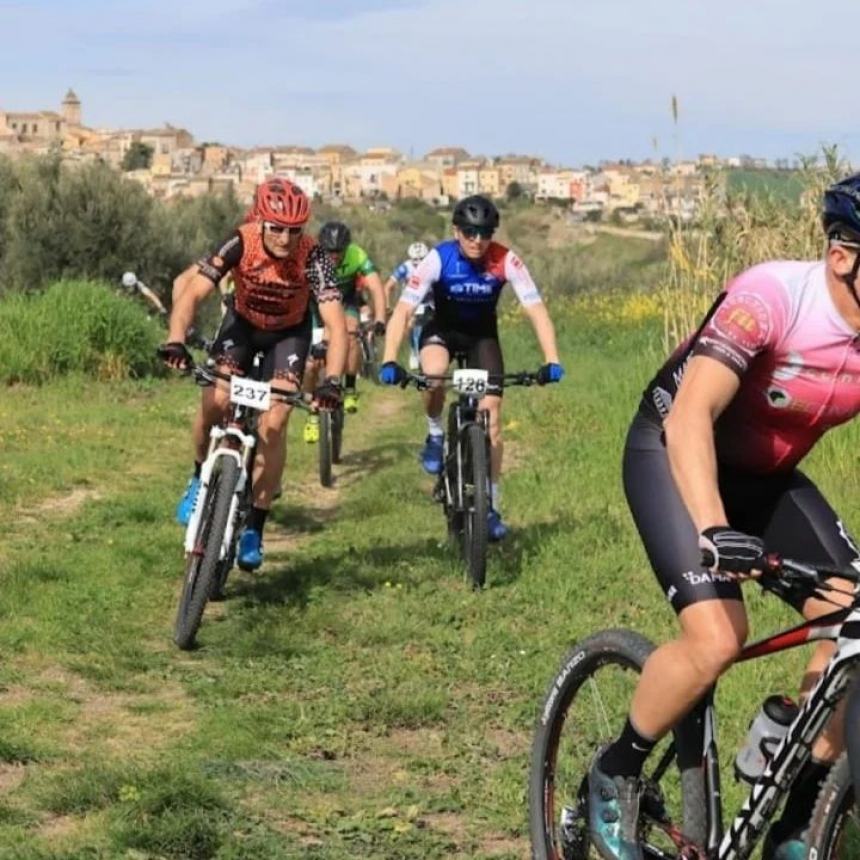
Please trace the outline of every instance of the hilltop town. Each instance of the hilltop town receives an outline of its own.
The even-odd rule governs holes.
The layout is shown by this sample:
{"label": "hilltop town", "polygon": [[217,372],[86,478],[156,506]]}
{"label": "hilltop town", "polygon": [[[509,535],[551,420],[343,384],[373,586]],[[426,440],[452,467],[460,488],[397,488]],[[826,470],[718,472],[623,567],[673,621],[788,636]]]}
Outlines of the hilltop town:
{"label": "hilltop town", "polygon": [[157,198],[193,196],[232,188],[241,200],[249,200],[256,184],[273,175],[289,178],[311,196],[331,201],[377,201],[416,198],[438,207],[475,192],[495,197],[520,196],[563,204],[574,217],[601,219],[614,215],[625,222],[670,214],[683,219],[692,218],[703,193],[706,173],[720,167],[788,169],[788,161],[769,165],[766,160],[743,156],[721,159],[714,155],[700,155],[697,160],[602,163],[593,167],[575,168],[548,164],[537,156],[512,154],[490,157],[475,155],[455,145],[433,149],[420,159],[408,159],[394,149],[382,147],[360,152],[345,144],[331,144],[318,149],[297,145],[271,146],[248,149],[213,143],[197,143],[190,131],[167,124],[157,129],[94,129],[83,124],[82,103],[70,88],[57,111],[12,112],[0,109],[0,155],[59,153],[65,162],[100,161],[127,172]]}

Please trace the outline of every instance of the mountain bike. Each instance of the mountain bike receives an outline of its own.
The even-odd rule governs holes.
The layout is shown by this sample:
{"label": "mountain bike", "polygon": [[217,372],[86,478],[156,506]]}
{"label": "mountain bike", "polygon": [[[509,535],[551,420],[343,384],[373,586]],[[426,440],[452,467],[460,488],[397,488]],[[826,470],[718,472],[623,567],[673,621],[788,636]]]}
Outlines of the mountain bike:
{"label": "mountain bike", "polygon": [[[345,411],[342,401],[335,410],[319,411],[319,477],[322,487],[330,488],[334,484],[332,465],[340,463],[342,450],[343,432],[345,421]],[[324,329],[319,327],[313,329],[311,352],[311,358],[318,361],[324,362],[327,354],[327,342],[324,338]]]}
{"label": "mountain bike", "polygon": [[[650,860],[743,860],[749,857],[810,754],[811,746],[847,691],[849,717],[860,711],[860,685],[848,690],[860,660],[860,595],[855,588],[852,605],[745,646],[738,661],[748,661],[822,639],[837,642],[837,650],[778,744],[768,750],[762,770],[728,829],[724,831],[714,703],[715,686],[655,750],[642,777],[638,833],[644,857]],[[655,645],[631,630],[613,629],[599,632],[574,645],[549,687],[537,721],[530,771],[530,825],[533,857],[539,860],[584,860],[598,855],[590,845],[585,776],[598,749],[614,738],[626,718],[636,680]],[[808,860],[845,860],[860,857],[860,820],[854,794],[859,768],[853,778],[849,761],[860,762],[860,746],[855,719],[846,735],[848,749],[831,769],[814,808],[807,838]],[[761,584],[769,591],[828,599],[827,595],[841,590],[825,581],[833,576],[858,584],[860,577],[855,570],[834,570],[768,555]]]}
{"label": "mountain bike", "polygon": [[225,374],[211,367],[195,365],[190,373],[198,384],[229,384],[231,412],[221,424],[212,427],[208,454],[201,468],[200,485],[185,534],[184,545],[186,568],[174,629],[174,641],[183,651],[192,648],[208,601],[222,595],[228,575],[234,563],[238,538],[251,505],[251,478],[257,443],[256,431],[258,414],[265,411],[276,401],[311,410],[311,395],[279,388],[256,377],[260,364],[258,353],[254,360],[252,373],[248,377]]}
{"label": "mountain bike", "polygon": [[443,453],[443,466],[433,492],[433,498],[441,504],[445,515],[449,539],[458,546],[465,564],[468,578],[474,589],[480,589],[485,585],[488,541],[488,516],[490,505],[490,464],[489,419],[487,411],[478,407],[491,382],[505,386],[538,384],[537,373],[522,372],[491,376],[486,370],[465,368],[465,355],[456,355],[457,369],[450,375],[409,374],[402,386],[413,384],[421,391],[435,384],[441,384],[457,392],[459,396],[449,407]]}

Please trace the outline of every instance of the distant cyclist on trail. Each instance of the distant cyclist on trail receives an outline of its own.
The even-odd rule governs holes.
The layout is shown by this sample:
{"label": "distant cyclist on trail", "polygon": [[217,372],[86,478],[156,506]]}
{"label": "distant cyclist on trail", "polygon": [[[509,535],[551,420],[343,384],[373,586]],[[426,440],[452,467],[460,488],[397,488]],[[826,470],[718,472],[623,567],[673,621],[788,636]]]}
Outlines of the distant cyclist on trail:
{"label": "distant cyclist on trail", "polygon": [[[465,352],[470,367],[487,370],[491,376],[505,373],[499,337],[496,308],[503,285],[510,283],[532,325],[546,362],[540,369],[541,383],[558,382],[562,377],[553,325],[539,292],[522,260],[512,251],[491,239],[499,224],[499,212],[490,199],[476,194],[458,202],[453,212],[454,238],[435,246],[417,267],[390,318],[380,379],[385,384],[398,384],[407,378],[407,371],[397,363],[397,356],[410,319],[416,308],[432,293],[435,309],[434,319],[423,328],[420,345],[420,365],[426,375],[445,375],[454,353]],[[502,386],[491,382],[479,408],[488,410],[491,453],[491,504],[488,523],[490,540],[500,541],[509,531],[499,512],[500,493],[499,486],[502,462],[501,414]],[[437,474],[442,468],[444,430],[442,420],[445,396],[444,388],[436,385],[424,394],[429,432],[420,458],[427,473]]]}
{"label": "distant cyclist on trail", "polygon": [[[645,663],[622,734],[596,756],[588,776],[589,827],[592,841],[606,860],[643,860],[637,834],[641,771],[653,746],[677,724],[736,659],[749,632],[739,581],[762,570],[764,550],[837,569],[860,565],[857,546],[817,486],[796,467],[826,431],[860,413],[860,294],[860,173],[830,187],[824,195],[822,221],[827,240],[824,261],[771,261],[752,267],[730,281],[696,333],[672,354],[649,385],[628,433],[622,473],[629,506],[661,588],[680,619],[681,635],[657,648]],[[804,836],[819,789],[842,747],[842,710],[837,710],[791,789],[780,819],[769,829],[763,851],[763,860],[805,860]],[[792,604],[807,619],[816,619],[851,601],[853,586],[837,578],[828,601],[814,597]],[[802,682],[802,691],[810,691],[837,644],[824,640],[816,646]],[[711,569],[702,566],[702,549],[714,557]]]}
{"label": "distant cyclist on trail", "polygon": [[371,295],[374,322],[374,331],[381,336],[385,330],[385,302],[381,279],[375,266],[364,249],[352,241],[351,232],[345,224],[333,221],[323,224],[318,235],[319,244],[327,253],[334,268],[346,315],[349,336],[347,362],[345,366],[344,409],[352,414],[358,410],[358,395],[356,387],[356,379],[360,370],[362,353],[357,337],[360,323],[360,290],[367,290]]}
{"label": "distant cyclist on trail", "polygon": [[[285,180],[271,179],[256,188],[255,209],[258,219],[241,224],[213,253],[198,262],[198,271],[184,288],[171,314],[168,343],[162,348],[166,363],[173,368],[186,368],[193,362],[184,344],[185,333],[194,318],[196,307],[230,271],[235,283],[235,301],[226,314],[211,351],[218,371],[243,375],[249,372],[254,353],[263,351],[262,379],[275,379],[282,388],[297,390],[300,386],[311,337],[310,303],[313,296],[330,334],[326,378],[314,392],[316,402],[325,409],[337,406],[341,396],[340,375],[346,355],[347,335],[342,303],[331,261],[314,239],[302,232],[311,212],[308,199],[299,187]],[[266,520],[284,465],[285,453],[284,436],[292,406],[278,402],[259,417],[257,457],[253,471],[253,506],[239,541],[237,562],[245,570],[257,569],[263,561],[262,536]],[[218,386],[208,386],[202,391],[202,408],[192,428],[195,453],[194,471],[176,511],[181,525],[188,522],[199,487],[200,469],[208,450],[209,431],[229,409],[229,394]]]}
{"label": "distant cyclist on trail", "polygon": [[[407,250],[407,259],[396,267],[384,285],[386,308],[390,308],[393,304],[392,297],[395,287],[400,286],[405,287],[418,265],[429,253],[429,249],[425,243],[418,241],[410,244]],[[410,352],[409,365],[412,370],[418,369],[419,365],[418,356],[421,330],[424,324],[429,321],[433,311],[432,295],[428,295],[422,303],[415,309],[410,330]]]}

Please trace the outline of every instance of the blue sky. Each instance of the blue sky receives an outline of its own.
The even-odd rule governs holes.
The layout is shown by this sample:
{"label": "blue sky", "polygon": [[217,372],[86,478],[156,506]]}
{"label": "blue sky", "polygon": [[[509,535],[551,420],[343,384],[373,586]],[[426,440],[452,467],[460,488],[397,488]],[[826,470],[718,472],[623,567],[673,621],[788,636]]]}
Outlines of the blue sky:
{"label": "blue sky", "polygon": [[[85,123],[97,127],[149,127],[168,122],[188,128],[198,139],[240,144],[348,142],[359,148],[387,144],[418,155],[439,144],[462,145],[474,153],[530,152],[564,164],[594,163],[601,159],[745,153],[775,157],[814,152],[822,142],[838,142],[848,156],[860,161],[860,136],[849,82],[855,60],[860,7],[856,0],[832,0],[823,8],[802,0],[549,0],[185,0],[116,3],[105,0],[0,0],[0,107],[11,110],[55,108],[70,85],[82,99]],[[670,101],[675,93],[681,106],[678,127],[672,124]]]}

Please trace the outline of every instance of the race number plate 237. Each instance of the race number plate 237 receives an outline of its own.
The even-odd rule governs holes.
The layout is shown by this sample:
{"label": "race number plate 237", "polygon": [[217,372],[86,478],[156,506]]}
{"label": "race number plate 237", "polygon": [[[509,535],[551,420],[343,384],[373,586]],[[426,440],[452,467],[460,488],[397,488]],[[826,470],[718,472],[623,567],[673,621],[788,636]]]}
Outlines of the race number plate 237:
{"label": "race number plate 237", "polygon": [[231,402],[262,411],[268,410],[271,402],[271,383],[244,378],[233,375],[230,381],[230,398]]}
{"label": "race number plate 237", "polygon": [[460,393],[465,394],[484,395],[487,391],[489,371],[477,369],[466,368],[454,370],[452,377],[452,387]]}

